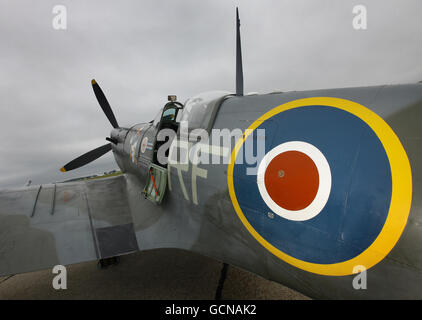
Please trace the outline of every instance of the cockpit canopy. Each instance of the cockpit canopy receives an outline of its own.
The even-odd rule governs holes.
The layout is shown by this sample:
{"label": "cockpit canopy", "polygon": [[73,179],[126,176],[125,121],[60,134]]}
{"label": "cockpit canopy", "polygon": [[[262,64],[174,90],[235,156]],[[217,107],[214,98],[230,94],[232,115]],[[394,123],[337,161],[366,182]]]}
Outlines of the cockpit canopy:
{"label": "cockpit canopy", "polygon": [[209,131],[212,126],[222,101],[232,93],[225,91],[212,91],[199,94],[187,100],[184,106],[177,102],[169,102],[162,108],[160,110],[152,122],[154,127],[158,128],[173,126],[175,130],[181,121],[187,122],[188,130],[198,129],[201,128]]}
{"label": "cockpit canopy", "polygon": [[212,91],[199,94],[189,99],[185,103],[184,108],[180,118],[178,121],[187,121],[189,131],[195,129],[201,128],[207,130],[212,126],[219,107],[222,101],[226,96],[231,95],[231,92],[221,91]]}

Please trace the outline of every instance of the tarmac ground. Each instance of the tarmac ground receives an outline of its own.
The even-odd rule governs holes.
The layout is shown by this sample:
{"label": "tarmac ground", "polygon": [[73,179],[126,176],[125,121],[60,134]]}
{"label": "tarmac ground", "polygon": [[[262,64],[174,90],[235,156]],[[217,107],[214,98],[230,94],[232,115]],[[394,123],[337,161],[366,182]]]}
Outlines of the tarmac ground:
{"label": "tarmac ground", "polygon": [[17,299],[78,299],[85,300],[102,299],[189,300],[213,300],[217,297],[223,300],[308,300],[309,298],[288,288],[233,266],[224,267],[222,263],[195,253],[174,249],[161,249],[135,253],[120,257],[119,263],[100,270],[96,261],[77,264],[66,267],[67,275],[67,290],[55,290],[52,285],[53,279],[56,275],[50,269],[5,277],[0,277],[0,299],[12,300]]}

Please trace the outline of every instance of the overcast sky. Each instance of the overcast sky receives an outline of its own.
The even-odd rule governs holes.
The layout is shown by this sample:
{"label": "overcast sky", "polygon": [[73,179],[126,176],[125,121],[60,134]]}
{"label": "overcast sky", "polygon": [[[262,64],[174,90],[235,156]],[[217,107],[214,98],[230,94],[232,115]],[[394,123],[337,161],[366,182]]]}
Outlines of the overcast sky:
{"label": "overcast sky", "polygon": [[[71,1],[44,1],[0,0],[0,187],[22,186],[30,179],[36,184],[58,181],[117,168],[111,153],[83,168],[64,174],[59,171],[61,166],[83,153],[106,143],[104,139],[110,132],[111,126],[97,103],[90,84],[91,79],[95,78],[105,93],[121,126],[150,121],[166,101],[168,94],[176,94],[181,102],[200,92],[219,89],[235,91],[235,7],[239,5],[242,27],[242,34],[245,92],[257,91],[263,93],[279,90],[284,91],[416,82],[422,79],[422,0],[385,1],[283,0],[211,0]],[[364,4],[368,12],[367,30],[355,31],[352,25],[354,5]],[[64,5],[67,10],[67,30],[55,30],[52,26],[54,5]]]}

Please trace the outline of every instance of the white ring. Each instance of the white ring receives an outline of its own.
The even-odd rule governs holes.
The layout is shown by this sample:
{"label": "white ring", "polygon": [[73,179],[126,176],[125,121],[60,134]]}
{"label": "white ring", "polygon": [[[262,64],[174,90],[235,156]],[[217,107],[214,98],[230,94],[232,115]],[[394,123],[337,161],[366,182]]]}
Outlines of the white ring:
{"label": "white ring", "polygon": [[[327,160],[320,150],[311,144],[301,141],[289,141],[291,142],[282,143],[271,150],[264,156],[259,165],[257,175],[257,182],[259,191],[263,200],[272,211],[281,217],[294,221],[303,221],[308,220],[318,215],[326,205],[330,194],[332,180],[330,167]],[[287,151],[298,151],[303,153],[310,157],[315,164],[317,168],[319,176],[319,182],[317,194],[314,199],[306,208],[299,210],[288,210],[281,207],[273,201],[269,195],[265,186],[265,173],[268,166],[275,157]]]}

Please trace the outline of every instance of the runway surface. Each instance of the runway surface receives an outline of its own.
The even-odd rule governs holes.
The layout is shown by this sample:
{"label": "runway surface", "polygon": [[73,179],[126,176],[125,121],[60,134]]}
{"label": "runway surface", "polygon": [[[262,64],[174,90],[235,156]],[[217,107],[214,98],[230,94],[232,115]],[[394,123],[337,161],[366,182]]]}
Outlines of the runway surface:
{"label": "runway surface", "polygon": [[190,300],[203,299],[212,300],[216,298],[216,293],[223,299],[246,300],[250,299],[267,300],[295,300],[310,299],[305,296],[279,284],[262,278],[253,274],[232,266],[228,266],[225,279],[221,277],[223,264],[212,259],[190,252],[173,249],[162,249],[135,253],[121,257],[119,264],[102,270],[97,269],[97,262],[89,262],[67,266],[67,290],[55,290],[52,286],[53,279],[56,275],[50,270],[46,270],[0,278],[0,299],[151,299]]}

